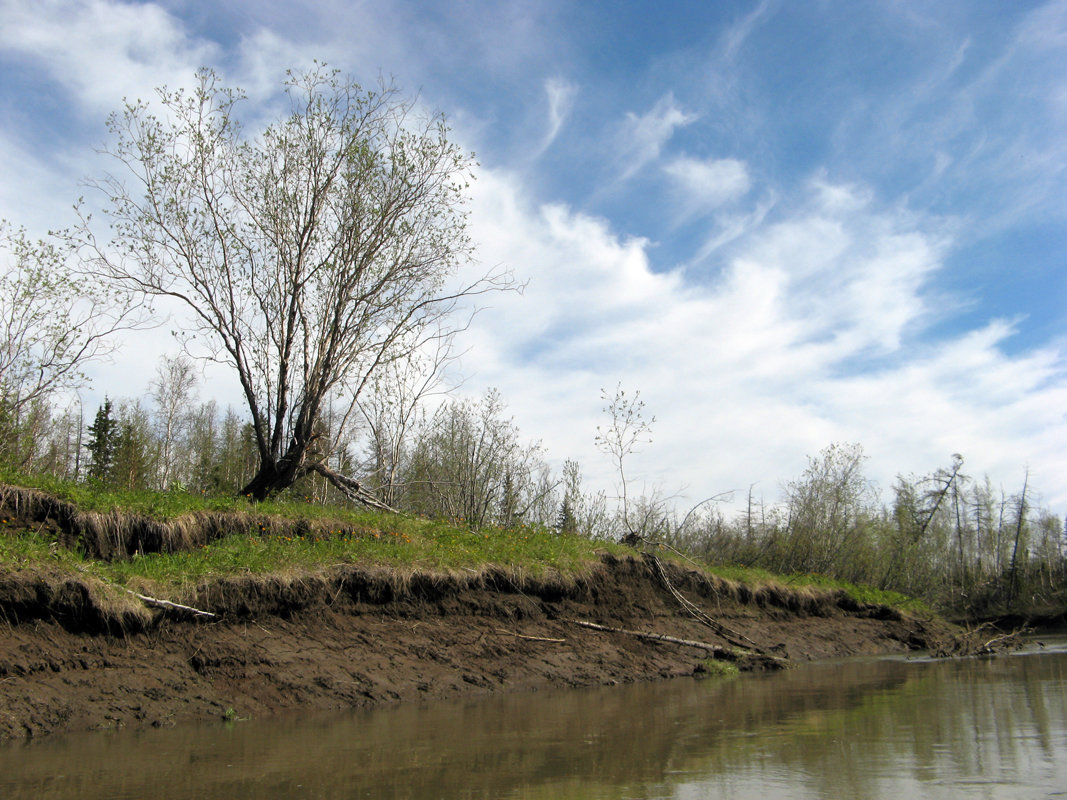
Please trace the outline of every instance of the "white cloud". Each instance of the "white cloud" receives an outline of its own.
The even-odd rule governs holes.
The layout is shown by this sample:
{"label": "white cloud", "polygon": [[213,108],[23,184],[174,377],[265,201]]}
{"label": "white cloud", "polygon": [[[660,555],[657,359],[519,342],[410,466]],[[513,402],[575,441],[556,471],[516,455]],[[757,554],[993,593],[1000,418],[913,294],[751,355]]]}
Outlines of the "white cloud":
{"label": "white cloud", "polygon": [[664,166],[664,172],[672,179],[680,193],[685,216],[712,211],[729,202],[744,196],[752,186],[746,163],[735,159],[719,159],[701,160],[688,157],[678,157]]}
{"label": "white cloud", "polygon": [[0,217],[28,230],[33,238],[41,238],[48,229],[61,228],[72,223],[71,205],[79,194],[78,180],[84,167],[60,156],[55,163],[42,162],[26,149],[25,143],[13,140],[6,132],[0,132],[0,161],[4,166],[4,180],[0,182]]}
{"label": "white cloud", "polygon": [[[524,296],[502,296],[474,324],[467,391],[494,384],[503,391],[523,432],[543,438],[553,458],[578,457],[592,481],[611,488],[610,467],[591,442],[601,412],[600,390],[617,384],[640,391],[657,418],[653,442],[633,459],[634,476],[671,492],[687,484],[691,500],[758,482],[768,501],[776,499],[778,485],[800,473],[806,457],[833,441],[860,441],[871,456],[869,475],[887,489],[898,472],[929,471],[946,462],[952,452],[964,452],[971,471],[1011,483],[1028,463],[1036,475],[1064,475],[1067,440],[1062,409],[1067,406],[1067,350],[1062,346],[1014,356],[1002,352],[1012,327],[1000,322],[957,337],[919,346],[916,336],[937,313],[924,295],[950,244],[937,223],[899,210],[879,208],[858,188],[817,182],[790,217],[746,231],[734,246],[734,255],[716,282],[697,286],[677,274],[652,271],[646,240],[621,238],[608,223],[558,205],[533,207],[508,175],[486,171],[478,182],[472,223],[485,262],[506,263],[531,282]],[[1049,502],[1067,504],[1067,493],[1047,493]]]}
{"label": "white cloud", "polygon": [[721,58],[728,63],[734,61],[747,40],[759,26],[771,13],[772,0],[762,0],[757,7],[748,14],[739,19],[734,25],[727,29],[722,38],[721,47]]}
{"label": "white cloud", "polygon": [[[1067,213],[1063,183],[1067,170],[1067,60],[1063,56],[1067,33],[1067,2],[1056,0],[1021,13],[1017,23],[992,35],[978,26],[965,28],[943,19],[928,21],[915,55],[924,68],[894,92],[857,100],[850,113],[843,117],[834,136],[842,167],[854,173],[894,175],[910,184],[903,188],[915,202],[940,207],[951,206],[974,225],[975,238],[1047,218],[1062,220]],[[910,16],[911,7],[899,4],[894,10]]]}
{"label": "white cloud", "polygon": [[[524,433],[543,438],[553,458],[579,457],[593,485],[611,487],[610,467],[591,442],[601,411],[600,388],[640,389],[657,421],[653,442],[633,461],[634,475],[672,491],[689,483],[692,500],[757,481],[767,500],[804,467],[804,459],[835,439],[861,441],[871,457],[869,473],[886,488],[896,472],[929,471],[961,451],[971,474],[989,473],[1012,489],[1026,464],[1055,506],[1067,507],[1066,343],[1058,341],[1028,352],[1009,354],[1013,323],[995,320],[964,334],[931,339],[930,326],[953,307],[929,288],[953,244],[938,220],[879,205],[870,191],[821,177],[795,195],[789,186],[766,187],[755,209],[736,202],[753,192],[746,162],[663,157],[673,135],[696,120],[692,94],[681,105],[669,91],[644,113],[628,113],[605,148],[624,180],[663,158],[687,213],[715,212],[705,243],[689,272],[654,270],[651,243],[591,214],[525,197],[518,176],[488,167],[474,187],[472,230],[484,264],[507,264],[530,283],[525,295],[496,295],[464,341],[468,391],[500,386]],[[147,98],[158,84],[187,85],[201,64],[228,64],[227,81],[244,86],[255,99],[271,95],[282,67],[306,64],[311,54],[343,68],[403,67],[402,84],[432,78],[448,92],[449,53],[526,76],[551,74],[536,19],[517,15],[489,29],[465,26],[462,38],[417,24],[418,8],[379,10],[371,4],[285,8],[286,20],[306,18],[299,41],[284,29],[246,29],[235,50],[198,38],[160,5],[99,0],[1,0],[0,48],[62,86],[76,112],[101,118],[125,96]],[[864,147],[847,147],[851,176],[878,170],[857,154],[885,163],[910,152],[926,153],[936,173],[931,192],[954,182],[967,188],[966,175],[1006,171],[1023,176],[1003,194],[982,192],[1015,213],[1036,203],[1059,208],[1067,89],[1053,56],[1061,50],[1065,3],[1054,3],[1015,31],[1018,43],[983,70],[973,69],[976,49],[953,39],[933,77],[860,109],[840,139],[858,137]],[[17,130],[0,138],[0,152],[12,175],[0,189],[0,209],[28,210],[15,221],[52,226],[49,208],[67,208],[75,197],[70,178],[92,173],[91,154],[32,156]],[[161,348],[168,348],[165,330],[138,338],[115,365],[96,370],[98,391],[118,396],[139,394]],[[547,99],[547,114],[531,135],[544,149],[556,141],[576,101],[576,86],[557,77],[533,87]],[[742,59],[775,5],[766,2],[719,38],[719,67]],[[1003,97],[1025,108],[1056,112],[1007,132],[974,124],[978,110]],[[728,111],[760,115],[765,109],[737,101]],[[487,116],[476,118],[487,138],[495,121]],[[725,83],[737,72],[704,70]],[[231,392],[224,376],[207,389]],[[59,160],[87,160],[64,171]],[[463,118],[462,100],[450,114]]]}
{"label": "white cloud", "polygon": [[219,51],[214,44],[188,39],[181,23],[157,5],[121,3],[110,0],[5,0],[3,7],[4,25],[0,27],[0,47],[32,61],[46,72],[49,78],[64,86],[77,105],[92,114],[104,114],[116,109],[123,97],[149,99],[153,88],[164,84],[174,88],[190,84],[195,69],[218,59]]}
{"label": "white cloud", "polygon": [[638,172],[643,166],[659,157],[662,147],[673,135],[676,128],[685,126],[696,120],[697,116],[684,112],[676,103],[672,93],[668,93],[659,99],[652,109],[643,115],[628,112],[620,136],[620,157],[623,163],[622,178],[626,179]]}

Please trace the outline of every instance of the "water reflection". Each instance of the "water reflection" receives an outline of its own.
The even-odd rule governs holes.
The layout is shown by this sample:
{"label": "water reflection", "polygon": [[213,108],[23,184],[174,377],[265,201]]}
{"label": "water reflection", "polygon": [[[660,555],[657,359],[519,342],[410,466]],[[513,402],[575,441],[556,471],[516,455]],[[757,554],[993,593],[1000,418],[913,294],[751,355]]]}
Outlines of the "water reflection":
{"label": "water reflection", "polygon": [[682,681],[590,691],[541,693],[332,716],[65,737],[0,747],[0,797],[68,798],[327,798],[749,798],[1018,797],[1067,796],[1067,728],[1067,645],[1052,653],[960,662],[856,661],[810,665],[790,672],[718,682]]}

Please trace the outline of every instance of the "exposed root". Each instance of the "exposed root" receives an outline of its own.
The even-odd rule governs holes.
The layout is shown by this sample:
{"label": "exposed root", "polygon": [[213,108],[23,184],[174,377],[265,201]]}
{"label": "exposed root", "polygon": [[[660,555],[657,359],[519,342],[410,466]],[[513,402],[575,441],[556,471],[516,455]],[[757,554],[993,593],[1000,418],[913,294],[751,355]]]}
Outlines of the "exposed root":
{"label": "exposed root", "polygon": [[535,636],[522,634],[504,629],[498,629],[498,633],[505,635],[509,635],[518,638],[531,641],[558,643],[564,643],[568,640],[564,638],[559,638]]}
{"label": "exposed root", "polygon": [[216,618],[216,614],[186,605],[152,597],[135,592],[129,589],[123,589],[127,592],[146,604],[167,610],[174,610],[186,612],[201,616]]}

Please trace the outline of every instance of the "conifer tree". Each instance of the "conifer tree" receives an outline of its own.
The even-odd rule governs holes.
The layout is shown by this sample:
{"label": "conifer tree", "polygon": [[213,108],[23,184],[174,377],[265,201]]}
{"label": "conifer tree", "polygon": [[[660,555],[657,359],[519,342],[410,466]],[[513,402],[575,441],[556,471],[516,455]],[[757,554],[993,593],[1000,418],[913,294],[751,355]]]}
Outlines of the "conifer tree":
{"label": "conifer tree", "polygon": [[99,407],[93,422],[88,429],[89,439],[85,446],[89,452],[90,460],[88,475],[90,480],[106,482],[111,478],[118,435],[118,422],[112,415],[112,403],[106,396],[104,404]]}

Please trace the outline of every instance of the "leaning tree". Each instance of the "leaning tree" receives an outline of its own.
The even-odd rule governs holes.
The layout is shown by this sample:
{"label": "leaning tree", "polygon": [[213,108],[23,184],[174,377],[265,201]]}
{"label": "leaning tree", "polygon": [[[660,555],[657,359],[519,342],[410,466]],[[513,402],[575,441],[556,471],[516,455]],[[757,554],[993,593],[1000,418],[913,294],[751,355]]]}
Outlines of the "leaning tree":
{"label": "leaning tree", "polygon": [[467,297],[509,286],[507,273],[489,272],[472,281],[456,283],[460,268],[472,259],[472,245],[466,229],[466,192],[476,162],[449,140],[442,115],[419,116],[414,103],[387,85],[369,91],[320,64],[307,73],[289,73],[283,87],[289,111],[256,133],[246,133],[238,118],[243,93],[223,86],[214,71],[200,70],[192,92],[158,90],[161,114],[139,100],[108,118],[113,143],[105,150],[121,167],[92,183],[104,192],[113,238],[98,242],[86,215],[78,236],[96,272],[112,284],[184,304],[193,321],[183,333],[189,351],[231,366],[240,381],[258,448],[259,468],[242,493],[260,500],[310,473],[320,474],[348,496],[373,505],[382,503],[353,476],[341,474],[327,462],[345,425],[325,432],[322,418],[329,399],[341,397],[350,415],[362,389],[383,365],[408,357],[433,339],[450,336],[468,320],[457,313]]}

